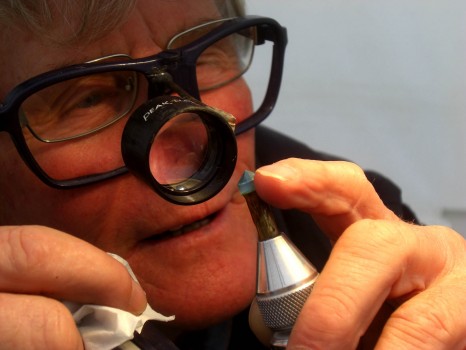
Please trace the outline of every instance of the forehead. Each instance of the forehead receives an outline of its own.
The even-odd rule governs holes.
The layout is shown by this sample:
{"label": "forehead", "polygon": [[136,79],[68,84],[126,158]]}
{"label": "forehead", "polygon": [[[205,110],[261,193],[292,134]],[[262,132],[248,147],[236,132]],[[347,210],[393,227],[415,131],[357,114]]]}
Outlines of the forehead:
{"label": "forehead", "polygon": [[[181,31],[203,22],[221,17],[218,8],[218,0],[137,0],[134,7],[127,14],[111,31],[97,32],[103,28],[89,28],[95,38],[89,40],[90,36],[84,36],[76,40],[60,43],[19,26],[9,28],[2,31],[2,44],[0,48],[0,75],[2,79],[0,83],[0,101],[16,85],[23,81],[43,72],[73,64],[80,63],[111,54],[122,53],[135,57],[147,56],[162,51],[170,38]],[[63,24],[55,27],[53,35],[59,37],[69,35],[70,28]],[[90,21],[97,24],[100,22]]]}

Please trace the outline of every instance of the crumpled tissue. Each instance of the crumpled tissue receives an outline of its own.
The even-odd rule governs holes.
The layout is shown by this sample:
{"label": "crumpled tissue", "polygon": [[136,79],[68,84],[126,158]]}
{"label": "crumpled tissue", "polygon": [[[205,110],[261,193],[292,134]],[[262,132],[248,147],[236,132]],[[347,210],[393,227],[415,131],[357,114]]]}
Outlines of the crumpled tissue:
{"label": "crumpled tissue", "polygon": [[[145,322],[149,320],[154,320],[166,322],[173,320],[175,316],[165,316],[155,311],[148,305],[145,310],[141,315],[137,316],[129,312],[114,308],[105,306],[87,304],[83,305],[72,302],[64,301],[65,306],[70,310],[81,334],[83,341],[86,350],[108,350],[113,349],[118,346],[133,338],[134,331],[140,333]],[[128,263],[122,258],[114,254],[109,254],[124,265],[134,280],[137,280]]]}

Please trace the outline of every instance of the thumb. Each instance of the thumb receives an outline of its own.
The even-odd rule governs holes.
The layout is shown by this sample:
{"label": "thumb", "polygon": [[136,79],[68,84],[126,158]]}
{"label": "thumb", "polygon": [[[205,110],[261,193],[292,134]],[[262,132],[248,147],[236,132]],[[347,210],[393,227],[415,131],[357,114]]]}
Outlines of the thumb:
{"label": "thumb", "polygon": [[375,219],[399,221],[398,217],[385,206],[372,185],[366,177],[362,169],[353,163],[340,161],[320,161],[291,158],[257,169],[254,181],[256,189],[259,195],[273,206],[283,209],[299,209],[311,215],[325,233],[334,241],[352,224],[363,219]]}
{"label": "thumb", "polygon": [[258,306],[255,297],[250,307],[249,314],[249,325],[252,331],[261,343],[265,345],[265,346],[269,346],[273,333],[271,329],[267,327],[264,321]]}

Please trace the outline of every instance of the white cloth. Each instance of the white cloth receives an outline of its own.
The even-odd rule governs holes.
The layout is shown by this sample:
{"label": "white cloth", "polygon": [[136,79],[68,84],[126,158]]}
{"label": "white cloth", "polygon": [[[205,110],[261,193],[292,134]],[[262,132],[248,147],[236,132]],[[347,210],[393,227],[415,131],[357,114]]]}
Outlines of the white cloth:
{"label": "white cloth", "polygon": [[[112,349],[120,345],[133,338],[133,333],[136,331],[140,333],[145,322],[149,320],[154,320],[166,322],[173,320],[174,316],[167,317],[156,312],[148,305],[145,310],[141,315],[137,316],[129,312],[110,307],[97,305],[83,305],[71,302],[65,301],[64,304],[71,312],[81,334],[84,344],[86,350],[101,350]],[[113,254],[109,254],[124,265],[134,280],[137,280],[128,263],[120,257]]]}

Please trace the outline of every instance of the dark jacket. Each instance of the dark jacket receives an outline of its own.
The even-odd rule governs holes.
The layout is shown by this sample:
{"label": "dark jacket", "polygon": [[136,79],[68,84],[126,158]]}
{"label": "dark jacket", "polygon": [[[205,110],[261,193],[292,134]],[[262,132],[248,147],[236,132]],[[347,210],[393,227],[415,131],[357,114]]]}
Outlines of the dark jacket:
{"label": "dark jacket", "polygon": [[[230,321],[203,331],[193,332],[178,340],[176,345],[182,350],[223,350],[268,349],[260,344],[250,330],[248,324],[248,310],[245,310]],[[330,253],[331,246],[325,235],[317,226],[310,216],[297,210],[290,210],[282,211],[276,210],[275,217],[280,227],[320,271],[324,265]],[[262,126],[256,129],[256,151],[257,167],[275,162],[282,159],[293,157],[326,161],[342,159],[311,149],[305,145],[282,134]],[[371,182],[386,206],[406,221],[417,222],[413,213],[402,201],[400,189],[389,180],[375,172],[366,171],[366,176]],[[169,346],[161,346],[156,349],[173,349]]]}

